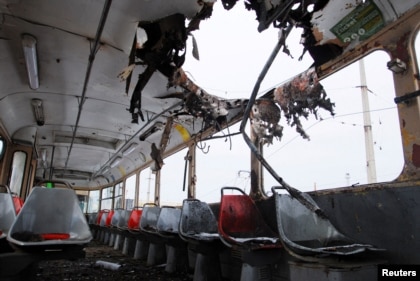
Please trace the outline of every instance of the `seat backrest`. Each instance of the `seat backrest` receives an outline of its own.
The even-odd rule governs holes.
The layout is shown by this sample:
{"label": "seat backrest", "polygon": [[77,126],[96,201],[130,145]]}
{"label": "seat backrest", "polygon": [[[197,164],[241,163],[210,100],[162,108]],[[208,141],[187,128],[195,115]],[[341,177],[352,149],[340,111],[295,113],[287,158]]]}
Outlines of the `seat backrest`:
{"label": "seat backrest", "polygon": [[108,214],[105,221],[105,225],[106,227],[110,227],[111,225],[112,218],[114,214],[114,210],[110,210],[108,213]]}
{"label": "seat backrest", "polygon": [[172,207],[163,206],[161,209],[156,226],[158,232],[162,234],[177,234],[178,232],[179,224],[181,213],[181,209]]}
{"label": "seat backrest", "polygon": [[150,205],[144,204],[143,209],[142,215],[140,221],[140,228],[142,231],[149,232],[157,233],[157,224],[161,209],[159,206],[154,205]]}
{"label": "seat backrest", "polygon": [[131,210],[125,210],[125,209],[121,211],[121,216],[119,220],[118,219],[118,223],[117,227],[122,230],[127,230],[128,228],[128,222],[131,212]]}
{"label": "seat backrest", "polygon": [[78,198],[74,190],[67,188],[54,188],[34,187],[31,192],[21,210],[10,229],[7,239],[11,242],[23,246],[30,245],[33,243],[37,244],[40,241],[24,241],[16,238],[21,234],[28,233],[32,233],[44,237],[50,238],[49,234],[57,234],[52,237],[66,237],[70,234],[69,239],[50,243],[65,244],[87,244],[92,238],[91,233],[85,217],[80,207]]}
{"label": "seat backrest", "polygon": [[214,234],[218,233],[216,217],[207,203],[194,199],[187,199],[183,201],[181,213],[179,228],[179,233],[184,236],[189,236],[202,233]]}
{"label": "seat backrest", "polygon": [[110,210],[108,209],[103,209],[105,210],[101,210],[101,215],[99,225],[102,226],[106,226],[108,216],[110,212]]}
{"label": "seat backrest", "polygon": [[139,231],[140,226],[140,222],[143,210],[139,207],[134,207],[136,208],[133,208],[130,214],[130,215],[127,225],[128,223],[128,229],[130,230]]}
{"label": "seat backrest", "polygon": [[222,196],[219,215],[219,220],[218,224],[220,233],[239,238],[256,237],[269,237],[276,236],[274,232],[268,227],[253,200],[247,195],[234,195],[226,194]]}
{"label": "seat backrest", "polygon": [[285,239],[315,247],[327,246],[328,241],[347,240],[327,219],[324,219],[316,215],[297,200],[287,194],[276,194],[276,207],[277,223],[280,235]]}
{"label": "seat backrest", "polygon": [[102,224],[101,223],[102,217],[106,210],[100,210],[97,215],[95,224],[98,225]]}
{"label": "seat backrest", "polygon": [[119,220],[121,219],[123,209],[116,209],[115,208],[114,213],[111,220],[111,226],[114,227],[118,227]]}
{"label": "seat backrest", "polygon": [[[255,203],[250,196],[246,194],[241,190],[237,188],[224,187],[222,190],[222,194],[219,215],[218,226],[218,230],[221,241],[230,246],[236,245],[250,249],[270,249],[280,247],[278,236],[267,224]],[[241,195],[228,194],[224,194],[224,191],[229,189],[239,191]]]}

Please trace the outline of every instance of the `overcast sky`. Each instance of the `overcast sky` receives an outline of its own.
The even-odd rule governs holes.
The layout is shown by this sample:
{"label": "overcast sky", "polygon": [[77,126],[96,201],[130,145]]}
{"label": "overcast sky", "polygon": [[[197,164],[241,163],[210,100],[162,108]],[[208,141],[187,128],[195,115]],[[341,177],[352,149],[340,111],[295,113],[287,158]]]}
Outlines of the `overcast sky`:
{"label": "overcast sky", "polygon": [[[321,82],[330,98],[335,104],[335,117],[320,109],[318,120],[312,117],[301,122],[312,140],[302,139],[298,133],[287,125],[283,115],[280,123],[284,128],[282,141],[274,140],[273,145],[265,148],[265,156],[270,164],[284,180],[296,188],[305,191],[367,183],[364,131],[360,85],[359,67],[357,63],[337,74],[327,78]],[[194,32],[200,55],[200,61],[195,60],[191,55],[191,39],[189,42],[188,57],[183,67],[192,79],[210,93],[225,98],[249,98],[258,76],[277,41],[277,30],[272,27],[262,33],[257,33],[257,23],[254,12],[247,11],[241,1],[231,10],[226,12],[217,1],[212,18],[201,23],[200,29]],[[370,105],[377,177],[378,182],[391,180],[397,177],[403,165],[401,141],[391,73],[385,66],[389,58],[384,52],[378,52],[365,58],[365,62]],[[249,150],[241,135],[203,143],[204,151],[198,151],[197,184],[197,198],[211,202],[220,200],[220,188],[224,186],[236,186],[249,191]],[[313,63],[308,53],[301,62],[297,58],[301,55],[302,47],[299,43],[301,31],[296,29],[288,38],[287,44],[294,58],[289,57],[283,53],[279,54],[261,86],[260,94],[308,68]],[[161,202],[181,202],[187,193],[182,192],[183,167],[180,163],[185,155],[181,154],[165,161],[163,170]],[[265,175],[266,190],[277,184],[271,176]],[[165,169],[176,171],[175,173],[165,173]],[[147,176],[143,173],[141,181],[146,181]],[[230,133],[239,131],[237,127],[231,129]],[[170,189],[164,185],[174,185]]]}

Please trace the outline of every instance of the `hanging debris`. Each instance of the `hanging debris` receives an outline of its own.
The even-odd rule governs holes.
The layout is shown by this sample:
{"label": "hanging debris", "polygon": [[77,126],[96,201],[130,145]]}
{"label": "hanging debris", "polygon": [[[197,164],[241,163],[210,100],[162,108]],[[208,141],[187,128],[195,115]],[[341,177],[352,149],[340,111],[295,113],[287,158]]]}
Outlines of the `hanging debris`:
{"label": "hanging debris", "polygon": [[[123,70],[118,76],[121,80],[127,82],[126,91],[128,91],[132,73],[136,64],[143,65],[145,68],[144,72],[140,74],[135,88],[132,94],[129,111],[132,115],[132,123],[138,124],[138,116],[145,122],[141,109],[142,108],[141,99],[142,91],[149,81],[155,71],[159,71],[168,78],[172,77],[174,72],[184,64],[186,52],[186,41],[191,32],[199,28],[200,21],[211,16],[213,8],[213,1],[198,1],[202,8],[191,20],[188,26],[185,26],[186,17],[182,14],[174,14],[153,22],[140,22],[138,28],[129,59],[129,66]],[[197,45],[194,38],[194,43],[193,53],[198,60],[198,54]]]}
{"label": "hanging debris", "polygon": [[256,100],[252,107],[250,114],[250,120],[251,126],[254,132],[258,137],[262,144],[272,144],[273,136],[280,140],[282,136],[283,127],[278,124],[280,120],[281,114],[280,110],[273,100],[269,99],[260,99]]}
{"label": "hanging debris", "polygon": [[198,86],[189,79],[183,70],[180,67],[174,74],[174,75],[170,81],[170,86],[179,86],[186,90],[181,93],[173,93],[165,96],[157,97],[161,99],[174,98],[183,99],[184,103],[182,108],[174,113],[177,115],[188,114],[198,118],[203,118],[206,127],[215,125],[218,130],[221,124],[225,122],[230,109],[240,108],[245,106],[247,101],[246,99],[224,99],[208,93],[203,89]]}
{"label": "hanging debris", "polygon": [[296,126],[296,129],[304,139],[309,139],[309,137],[303,129],[299,118],[303,116],[303,117],[307,118],[311,112],[317,119],[317,112],[318,108],[322,108],[328,111],[333,115],[334,115],[333,109],[334,105],[327,96],[327,95],[323,87],[319,82],[315,69],[316,68],[311,68],[295,77],[289,82],[279,87],[274,90],[274,99],[280,106],[286,118],[289,125]]}

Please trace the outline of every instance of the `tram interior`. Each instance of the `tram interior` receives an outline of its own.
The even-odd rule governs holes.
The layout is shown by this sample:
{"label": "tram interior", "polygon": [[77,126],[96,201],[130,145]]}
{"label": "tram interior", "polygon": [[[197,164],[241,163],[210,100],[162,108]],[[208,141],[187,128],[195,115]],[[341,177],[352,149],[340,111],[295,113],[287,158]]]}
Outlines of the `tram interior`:
{"label": "tram interior", "polygon": [[[35,274],[40,263],[61,260],[76,261],[86,259],[86,251],[93,243],[118,252],[147,268],[159,268],[172,280],[233,280],[237,281],[272,280],[379,280],[380,269],[400,264],[415,268],[419,263],[420,154],[419,63],[415,53],[419,52],[420,8],[418,1],[334,0],[258,0],[118,1],[106,0],[59,2],[49,0],[1,0],[0,5],[0,69],[0,280],[43,280],[44,276]],[[200,35],[219,12],[236,13],[239,7],[253,20],[255,31],[276,36],[271,43],[257,42],[265,50],[261,66],[244,96],[217,94],[218,90],[203,86],[189,71],[200,58]],[[122,265],[105,257],[98,265],[115,281]],[[368,108],[364,99],[356,102],[355,94],[387,102]],[[231,75],[228,61],[216,61],[218,74]],[[284,82],[264,82],[271,68],[275,69]],[[376,82],[367,86],[365,70]],[[305,62],[295,68],[288,60]],[[133,270],[132,277],[141,278],[141,271]],[[228,174],[235,174],[234,182],[225,180]],[[290,39],[298,39],[299,53]],[[317,150],[321,142],[328,152]],[[379,128],[372,134],[372,123]]]}

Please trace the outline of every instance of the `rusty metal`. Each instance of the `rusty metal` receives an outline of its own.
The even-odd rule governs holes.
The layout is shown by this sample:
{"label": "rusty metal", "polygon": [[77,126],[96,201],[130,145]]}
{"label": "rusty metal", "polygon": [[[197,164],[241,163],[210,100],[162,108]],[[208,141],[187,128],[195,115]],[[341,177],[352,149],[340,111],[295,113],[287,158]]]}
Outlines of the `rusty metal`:
{"label": "rusty metal", "polygon": [[334,105],[327,96],[327,95],[323,87],[319,82],[318,77],[314,68],[311,68],[295,77],[289,82],[279,87],[274,90],[274,99],[280,106],[285,115],[288,123],[292,126],[296,126],[296,130],[300,133],[303,138],[309,139],[309,137],[304,130],[299,119],[301,117],[307,118],[312,113],[317,119],[317,109],[322,108],[334,115],[333,109]]}

